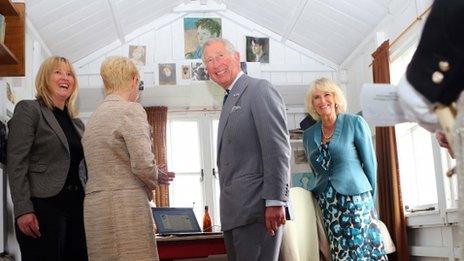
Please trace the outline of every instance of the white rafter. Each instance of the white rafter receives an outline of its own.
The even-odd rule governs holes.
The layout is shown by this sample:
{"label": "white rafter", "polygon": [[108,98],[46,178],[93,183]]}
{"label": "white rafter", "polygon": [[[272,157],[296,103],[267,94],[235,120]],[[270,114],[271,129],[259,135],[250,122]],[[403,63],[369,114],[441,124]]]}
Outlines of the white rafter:
{"label": "white rafter", "polygon": [[282,42],[284,42],[288,39],[290,35],[293,31],[297,23],[304,11],[306,7],[310,0],[300,0],[300,1],[296,9],[295,10],[294,14],[290,16],[291,18],[289,22],[288,22],[282,35]]}
{"label": "white rafter", "polygon": [[111,0],[107,0],[108,5],[110,10],[113,22],[115,26],[116,31],[119,41],[123,44],[127,43],[126,42],[125,37],[120,21],[117,16],[118,12],[118,9],[115,3]]}

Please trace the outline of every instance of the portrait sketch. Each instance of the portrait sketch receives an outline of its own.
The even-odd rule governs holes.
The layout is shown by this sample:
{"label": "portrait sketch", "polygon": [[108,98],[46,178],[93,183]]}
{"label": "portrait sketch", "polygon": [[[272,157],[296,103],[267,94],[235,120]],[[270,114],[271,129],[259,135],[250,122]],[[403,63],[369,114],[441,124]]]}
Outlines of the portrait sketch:
{"label": "portrait sketch", "polygon": [[190,65],[182,65],[181,68],[181,77],[182,75],[181,79],[186,80],[190,80],[191,78],[191,70]]}
{"label": "portrait sketch", "polygon": [[269,38],[262,38],[246,36],[246,61],[248,62],[252,62],[269,63]]}
{"label": "portrait sketch", "polygon": [[164,64],[159,64],[159,84],[162,85],[176,85],[176,67],[175,63],[162,63]]}
{"label": "portrait sketch", "polygon": [[146,46],[138,45],[130,45],[129,48],[129,58],[134,62],[136,66],[145,66],[146,64]]}
{"label": "portrait sketch", "polygon": [[204,66],[202,62],[193,62],[192,64],[191,62],[192,73],[192,77],[191,79],[195,81],[204,81],[209,80],[209,75],[208,75]]}
{"label": "portrait sketch", "polygon": [[201,59],[202,51],[202,46],[208,39],[217,37],[221,37],[221,18],[184,18],[184,51],[186,59]]}

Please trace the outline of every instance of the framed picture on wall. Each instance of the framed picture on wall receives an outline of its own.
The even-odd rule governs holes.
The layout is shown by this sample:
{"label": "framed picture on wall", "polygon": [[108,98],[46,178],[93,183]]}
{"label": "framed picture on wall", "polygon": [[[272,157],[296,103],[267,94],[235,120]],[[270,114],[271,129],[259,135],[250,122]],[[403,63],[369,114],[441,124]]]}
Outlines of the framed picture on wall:
{"label": "framed picture on wall", "polygon": [[221,18],[184,18],[184,51],[186,59],[201,59],[202,51],[202,46],[208,39],[222,36]]}
{"label": "framed picture on wall", "polygon": [[159,66],[159,84],[162,85],[176,85],[176,64],[174,63],[160,63]]}
{"label": "framed picture on wall", "polygon": [[191,78],[191,66],[189,65],[181,65],[181,79],[184,80],[190,80]]}
{"label": "framed picture on wall", "polygon": [[146,46],[140,45],[130,45],[129,48],[129,53],[128,57],[134,62],[136,66],[145,66],[146,64]]}
{"label": "framed picture on wall", "polygon": [[295,164],[303,164],[308,163],[306,155],[304,150],[297,148],[299,149],[294,149],[293,152],[294,160]]}
{"label": "framed picture on wall", "polygon": [[204,66],[202,62],[193,62],[191,63],[192,73],[192,78],[190,78],[194,81],[204,81],[209,80],[209,75],[208,75]]}
{"label": "framed picture on wall", "polygon": [[269,63],[269,38],[252,37],[248,36],[246,38],[246,61],[248,62],[252,62]]}

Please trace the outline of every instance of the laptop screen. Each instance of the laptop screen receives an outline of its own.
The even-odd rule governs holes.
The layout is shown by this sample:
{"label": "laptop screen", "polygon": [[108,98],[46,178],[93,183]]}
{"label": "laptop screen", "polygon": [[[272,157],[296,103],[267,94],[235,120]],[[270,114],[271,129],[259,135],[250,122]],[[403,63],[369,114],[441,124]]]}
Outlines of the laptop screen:
{"label": "laptop screen", "polygon": [[157,233],[161,235],[171,234],[192,233],[197,233],[201,232],[201,230],[194,213],[192,208],[152,208],[152,211],[155,223],[157,227]]}

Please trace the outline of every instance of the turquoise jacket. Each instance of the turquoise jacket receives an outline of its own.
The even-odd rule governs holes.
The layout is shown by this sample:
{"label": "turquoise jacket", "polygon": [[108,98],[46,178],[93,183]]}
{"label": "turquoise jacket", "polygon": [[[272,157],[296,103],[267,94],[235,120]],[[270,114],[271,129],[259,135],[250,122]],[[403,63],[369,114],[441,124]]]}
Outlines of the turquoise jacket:
{"label": "turquoise jacket", "polygon": [[371,138],[371,132],[366,122],[361,116],[346,114],[339,114],[337,118],[334,132],[328,147],[331,160],[329,166],[324,168],[321,163],[321,121],[319,121],[304,132],[303,141],[306,154],[312,170],[315,177],[309,185],[310,189],[318,194],[323,192],[327,186],[329,181],[338,193],[346,195],[355,195],[369,191],[374,197],[376,185],[377,164]]}

